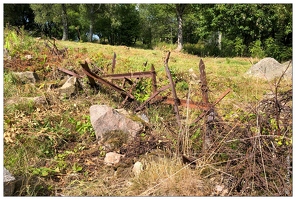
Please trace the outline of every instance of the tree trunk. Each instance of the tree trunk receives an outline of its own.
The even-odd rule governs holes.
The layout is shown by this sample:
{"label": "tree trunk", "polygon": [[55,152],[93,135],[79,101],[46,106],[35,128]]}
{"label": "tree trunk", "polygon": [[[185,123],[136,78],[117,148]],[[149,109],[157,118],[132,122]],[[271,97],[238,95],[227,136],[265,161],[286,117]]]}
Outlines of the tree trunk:
{"label": "tree trunk", "polygon": [[178,45],[176,50],[179,51],[181,51],[183,48],[183,36],[182,25],[183,21],[182,23],[182,17],[178,15]]}
{"label": "tree trunk", "polygon": [[94,17],[94,6],[96,5],[92,4],[90,8],[90,25],[89,30],[88,41],[91,42],[92,42],[93,35],[93,31]]}
{"label": "tree trunk", "polygon": [[61,4],[62,8],[62,15],[63,31],[63,35],[62,40],[64,41],[68,40],[68,20],[66,6],[65,4]]}
{"label": "tree trunk", "polygon": [[183,17],[182,19],[184,11],[186,6],[186,4],[176,4],[176,10],[178,22],[178,45],[176,51],[181,51],[183,48]]}
{"label": "tree trunk", "polygon": [[93,39],[92,35],[93,37],[93,25],[91,21],[90,23],[90,27],[89,31],[88,40],[90,42],[92,42],[92,37]]}
{"label": "tree trunk", "polygon": [[222,32],[220,31],[218,31],[218,47],[220,51],[222,48],[221,43],[222,45]]}

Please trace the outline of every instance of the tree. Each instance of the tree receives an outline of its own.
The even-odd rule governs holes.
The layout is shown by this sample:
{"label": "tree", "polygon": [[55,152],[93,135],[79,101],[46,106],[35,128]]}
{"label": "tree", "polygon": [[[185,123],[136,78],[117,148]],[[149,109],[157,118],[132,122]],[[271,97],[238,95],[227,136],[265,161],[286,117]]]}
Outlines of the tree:
{"label": "tree", "polygon": [[[292,34],[291,24],[292,24],[292,4],[203,4],[201,7],[198,18],[199,18],[198,34],[203,38],[208,40],[214,33],[221,32],[223,33],[224,43],[224,48],[222,45],[222,50],[230,46],[229,49],[232,53],[227,55],[234,55],[238,54],[246,56],[250,56],[249,51],[255,41],[261,41],[261,45],[265,44],[264,40],[272,41],[267,38],[277,38],[275,42],[282,46],[285,43],[279,44],[280,41],[289,41],[289,39]],[[242,54],[242,47],[244,46],[248,48]],[[240,48],[232,48],[234,41],[236,41],[235,45]],[[241,52],[232,51],[236,49]],[[225,51],[221,51],[221,53],[226,53]],[[266,47],[263,45],[263,49]]]}
{"label": "tree", "polygon": [[[53,33],[50,31],[56,26],[54,25],[61,26],[62,26],[62,39],[64,40],[68,40],[68,22],[67,9],[67,5],[63,4],[31,4],[30,6],[33,11],[35,15],[35,22],[43,25],[44,29],[44,30],[48,32],[49,36],[52,36]],[[56,36],[57,32],[54,36]]]}
{"label": "tree", "polygon": [[12,26],[23,26],[25,30],[33,30],[35,27],[34,18],[34,14],[32,9],[31,9],[29,4],[4,4],[4,25],[8,24]]}
{"label": "tree", "polygon": [[68,40],[68,32],[69,34],[68,26],[68,22],[67,11],[66,6],[65,4],[61,4],[62,10],[62,15],[63,31],[63,35],[62,39],[63,41]]}
{"label": "tree", "polygon": [[160,38],[160,41],[163,41],[173,43],[177,42],[178,45],[176,50],[180,52],[183,48],[184,40],[183,41],[184,16],[191,6],[190,4],[141,4],[140,7],[141,19],[145,21],[144,25],[145,24],[149,24],[149,28],[152,29],[152,33],[154,34],[153,38]]}
{"label": "tree", "polygon": [[186,4],[177,4],[175,5],[176,9],[178,25],[178,39],[177,41],[178,45],[176,50],[179,51],[181,51],[183,48],[183,16],[185,9],[188,5]]}
{"label": "tree", "polygon": [[160,42],[164,42],[174,44],[177,39],[177,27],[176,12],[174,6],[171,4],[140,4],[139,7],[139,12],[141,16],[141,20],[142,27],[144,27],[142,30],[142,35],[146,35],[147,28],[151,30],[151,38],[153,38],[153,42],[156,43]]}
{"label": "tree", "polygon": [[104,9],[104,13],[99,16],[98,25],[100,34],[104,38],[108,38],[108,42],[113,45],[129,45],[127,46],[134,45],[140,34],[140,16],[135,4],[108,4]]}
{"label": "tree", "polygon": [[89,27],[88,34],[88,41],[91,42],[93,41],[93,37],[96,20],[98,19],[98,14],[101,13],[102,13],[102,4],[80,4],[79,8],[80,14],[80,21],[82,25],[83,26],[87,26]]}

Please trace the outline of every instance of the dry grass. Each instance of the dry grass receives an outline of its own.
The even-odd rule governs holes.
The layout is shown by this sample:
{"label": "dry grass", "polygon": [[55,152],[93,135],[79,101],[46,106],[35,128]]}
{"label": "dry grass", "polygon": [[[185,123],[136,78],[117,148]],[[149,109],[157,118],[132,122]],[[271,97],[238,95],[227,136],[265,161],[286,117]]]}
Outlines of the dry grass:
{"label": "dry grass", "polygon": [[149,159],[143,159],[144,166],[144,170],[139,176],[132,179],[128,194],[132,196],[208,196],[210,193],[210,189],[208,185],[205,180],[201,177],[200,170],[192,170],[189,166],[185,166],[182,164],[180,159],[168,158],[158,158],[153,160]]}

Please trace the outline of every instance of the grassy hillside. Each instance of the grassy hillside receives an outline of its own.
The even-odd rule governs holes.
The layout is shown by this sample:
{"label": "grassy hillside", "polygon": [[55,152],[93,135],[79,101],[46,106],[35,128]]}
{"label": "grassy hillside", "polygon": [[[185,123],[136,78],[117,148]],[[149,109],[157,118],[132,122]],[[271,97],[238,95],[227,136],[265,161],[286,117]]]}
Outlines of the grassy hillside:
{"label": "grassy hillside", "polygon": [[[152,51],[123,46],[114,46],[91,43],[83,43],[47,40],[29,37],[23,32],[5,30],[5,47],[8,51],[4,58],[4,166],[18,178],[18,186],[15,195],[26,196],[161,196],[207,196],[214,195],[237,196],[266,196],[291,195],[291,172],[288,159],[292,159],[291,155],[292,143],[292,124],[291,111],[274,111],[273,100],[266,101],[264,95],[276,90],[275,84],[263,80],[244,77],[245,72],[259,59],[247,58],[222,58],[202,57],[176,52],[169,46],[155,47]],[[209,99],[213,104],[222,93],[228,89],[232,91],[214,107],[218,115],[212,138],[213,145],[206,153],[202,151],[204,121],[200,120],[192,127],[192,123],[203,111],[179,106],[182,123],[182,129],[177,125],[173,107],[162,103],[152,105],[143,111],[150,121],[145,131],[137,137],[141,141],[147,141],[151,137],[155,138],[155,148],[137,145],[137,138],[129,150],[136,152],[140,147],[146,149],[144,154],[135,153],[118,166],[110,167],[102,163],[107,150],[104,146],[96,141],[94,131],[90,122],[89,107],[95,104],[105,104],[115,108],[121,108],[124,99],[112,89],[103,86],[97,90],[90,87],[86,77],[80,79],[84,89],[71,98],[62,98],[49,88],[52,84],[60,88],[67,75],[57,69],[60,67],[83,74],[80,64],[86,60],[91,64],[91,70],[111,74],[112,58],[116,52],[116,65],[114,73],[148,71],[153,63],[156,70],[158,88],[169,83],[165,72],[164,59],[170,50],[171,53],[168,65],[176,85],[177,94],[180,99],[186,100],[189,94],[191,100],[198,102],[202,101],[200,85],[190,79],[189,69],[193,69],[194,73],[199,76],[198,64],[201,58],[204,62],[209,90]],[[143,78],[132,92],[137,102],[123,107],[132,113],[134,108],[148,98],[151,93],[151,81]],[[277,89],[277,100],[290,108],[289,92],[293,86],[291,82],[281,81]],[[23,83],[13,75],[13,71],[35,71],[41,79],[35,84]],[[13,104],[7,104],[8,100],[23,97],[35,97],[42,96],[47,99],[47,104],[37,105],[31,102],[20,102]],[[134,176],[130,169],[137,160],[144,164],[144,171],[138,176]],[[182,162],[182,153],[195,159],[194,170]],[[54,45],[65,54],[56,55],[52,52]],[[182,143],[178,144],[180,133],[184,134]],[[217,186],[223,185],[224,189],[217,192]],[[161,95],[170,95],[167,90]],[[274,174],[275,164],[279,169]],[[181,145],[183,152],[177,152]],[[259,107],[263,103],[266,107]],[[118,146],[116,151],[121,151]]]}

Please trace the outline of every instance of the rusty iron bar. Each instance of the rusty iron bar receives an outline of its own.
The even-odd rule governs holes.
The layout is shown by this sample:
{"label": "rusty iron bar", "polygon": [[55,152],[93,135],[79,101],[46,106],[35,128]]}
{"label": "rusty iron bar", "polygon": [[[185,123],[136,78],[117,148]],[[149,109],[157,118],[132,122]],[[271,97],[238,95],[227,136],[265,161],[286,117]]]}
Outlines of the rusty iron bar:
{"label": "rusty iron bar", "polygon": [[[197,122],[207,115],[208,115],[212,108],[216,105],[230,92],[231,92],[231,89],[229,88],[221,95],[220,96],[211,107],[210,107],[198,116],[192,123],[192,125],[196,124]],[[190,131],[194,131],[192,130],[194,127],[194,126],[190,129]]]}
{"label": "rusty iron bar", "polygon": [[126,82],[127,82],[131,85],[133,85],[133,81],[125,77],[123,81],[122,86],[124,88]]}
{"label": "rusty iron bar", "polygon": [[130,73],[114,74],[110,74],[104,75],[101,77],[108,78],[109,78],[113,80],[118,79],[131,78],[129,79],[135,78],[152,77],[153,77],[152,73],[153,73],[152,71],[148,71],[146,72],[138,72]]}
{"label": "rusty iron bar", "polygon": [[58,66],[58,70],[62,71],[63,72],[73,76],[77,78],[81,78],[84,77],[78,74],[76,74],[76,73],[66,69],[59,67]]}
{"label": "rusty iron bar", "polygon": [[[131,83],[133,84],[132,85],[129,91],[130,95],[131,94],[133,90],[136,86],[140,79],[136,79],[136,81]],[[128,100],[128,96],[126,96],[124,100],[121,104],[122,107],[126,102]],[[124,80],[126,80],[125,78]],[[129,80],[128,78],[127,80]]]}
{"label": "rusty iron bar", "polygon": [[141,111],[145,106],[147,104],[153,99],[160,93],[170,88],[171,86],[169,85],[167,85],[162,87],[157,91],[155,92],[144,102],[134,111],[136,112]]}
{"label": "rusty iron bar", "polygon": [[213,105],[210,106],[205,110],[204,111],[201,115],[200,113],[200,116],[193,121],[193,124],[195,124],[205,116],[206,116],[211,109],[212,108],[222,100],[231,90],[230,88],[227,90],[221,95],[220,96]]}
{"label": "rusty iron bar", "polygon": [[[87,77],[89,81],[91,87],[95,88],[97,85],[94,79],[95,78],[91,78],[93,77],[87,75]],[[82,68],[85,74],[85,70],[87,72],[91,72],[87,62],[86,60],[85,63],[81,63]]]}
{"label": "rusty iron bar", "polygon": [[231,92],[231,89],[229,88],[221,95],[220,96],[215,102],[213,105],[214,106],[220,102],[227,94]]}
{"label": "rusty iron bar", "polygon": [[128,96],[129,98],[133,100],[135,99],[133,95],[129,93],[117,86],[104,79],[99,77],[95,74],[91,72],[88,66],[87,62],[83,63],[85,64],[81,64],[83,71],[87,76],[93,79],[96,79],[98,82],[111,88],[118,92],[124,97]]}
{"label": "rusty iron bar", "polygon": [[152,63],[151,68],[152,82],[152,91],[154,94],[157,90],[157,86],[156,73],[154,65]]}
{"label": "rusty iron bar", "polygon": [[174,108],[176,116],[177,122],[179,125],[181,129],[181,121],[179,111],[178,105],[180,105],[180,101],[177,96],[175,88],[175,85],[172,78],[170,71],[168,67],[168,61],[170,56],[170,52],[169,51],[165,59],[165,63],[164,61],[166,73],[169,79],[171,87],[172,93],[174,100]]}

